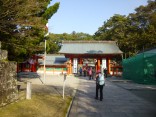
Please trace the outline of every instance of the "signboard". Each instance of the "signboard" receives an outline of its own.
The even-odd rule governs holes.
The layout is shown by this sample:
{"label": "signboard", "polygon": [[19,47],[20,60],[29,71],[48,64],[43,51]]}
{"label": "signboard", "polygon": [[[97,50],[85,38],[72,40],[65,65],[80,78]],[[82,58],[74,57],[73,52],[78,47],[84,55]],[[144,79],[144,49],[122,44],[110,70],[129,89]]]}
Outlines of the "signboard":
{"label": "signboard", "polygon": [[103,58],[102,61],[102,69],[105,68],[107,68],[107,63],[105,58]]}
{"label": "signboard", "polygon": [[77,73],[78,69],[78,60],[79,59],[75,58],[73,60],[73,73]]}

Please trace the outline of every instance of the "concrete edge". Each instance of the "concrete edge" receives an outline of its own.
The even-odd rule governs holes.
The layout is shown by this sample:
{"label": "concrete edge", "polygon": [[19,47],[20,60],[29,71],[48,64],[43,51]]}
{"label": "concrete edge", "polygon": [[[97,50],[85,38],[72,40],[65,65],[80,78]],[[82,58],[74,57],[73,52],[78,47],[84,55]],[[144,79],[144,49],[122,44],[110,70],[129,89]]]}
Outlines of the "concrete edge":
{"label": "concrete edge", "polygon": [[73,101],[74,101],[77,90],[78,89],[74,89],[73,93],[72,94],[72,101],[71,101],[66,114],[66,117],[69,117],[69,114],[71,110],[72,104],[73,106]]}

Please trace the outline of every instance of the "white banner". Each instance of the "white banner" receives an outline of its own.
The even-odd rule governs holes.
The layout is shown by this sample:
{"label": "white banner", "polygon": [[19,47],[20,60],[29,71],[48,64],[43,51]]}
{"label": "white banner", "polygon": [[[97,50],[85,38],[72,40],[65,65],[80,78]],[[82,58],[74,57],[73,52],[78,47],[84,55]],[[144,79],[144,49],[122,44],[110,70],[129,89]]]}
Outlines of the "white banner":
{"label": "white banner", "polygon": [[103,58],[102,61],[102,69],[108,68],[107,67],[107,63],[105,58]]}
{"label": "white banner", "polygon": [[73,60],[73,73],[77,73],[78,69],[77,71],[78,67],[77,69],[78,65],[78,60],[79,59],[75,58]]}

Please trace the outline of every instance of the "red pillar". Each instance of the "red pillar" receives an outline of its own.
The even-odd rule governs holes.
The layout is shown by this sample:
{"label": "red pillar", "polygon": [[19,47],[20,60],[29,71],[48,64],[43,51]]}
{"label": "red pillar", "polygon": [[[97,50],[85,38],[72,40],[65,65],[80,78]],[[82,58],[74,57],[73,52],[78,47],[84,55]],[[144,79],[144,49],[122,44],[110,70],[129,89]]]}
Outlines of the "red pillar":
{"label": "red pillar", "polygon": [[71,57],[68,64],[68,74],[72,74],[72,62],[73,62]]}
{"label": "red pillar", "polygon": [[99,57],[97,60],[97,70],[101,70],[100,65],[101,65],[101,61]]}
{"label": "red pillar", "polygon": [[37,63],[35,63],[34,66],[34,72],[38,71],[37,70]]}
{"label": "red pillar", "polygon": [[110,63],[110,58],[108,56],[107,61],[107,71],[109,75],[110,73],[111,68]]}
{"label": "red pillar", "polygon": [[25,68],[24,63],[20,63],[22,64],[22,70],[20,71],[24,72],[24,66]]}
{"label": "red pillar", "polygon": [[79,64],[83,64],[82,58],[79,58],[80,62],[79,60]]}
{"label": "red pillar", "polygon": [[17,72],[19,72],[19,63],[17,63]]}
{"label": "red pillar", "polygon": [[35,72],[34,68],[34,64],[31,64],[31,72]]}

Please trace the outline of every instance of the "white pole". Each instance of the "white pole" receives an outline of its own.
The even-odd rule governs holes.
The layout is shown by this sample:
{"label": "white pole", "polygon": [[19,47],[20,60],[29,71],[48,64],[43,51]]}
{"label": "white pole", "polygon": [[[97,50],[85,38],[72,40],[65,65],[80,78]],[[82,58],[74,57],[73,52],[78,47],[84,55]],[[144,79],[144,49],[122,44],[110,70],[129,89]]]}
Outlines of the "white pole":
{"label": "white pole", "polygon": [[31,99],[31,82],[27,82],[27,86],[26,95],[26,99]]}
{"label": "white pole", "polygon": [[[44,55],[45,53],[44,58],[44,85],[46,81],[45,82],[46,77],[45,79],[46,75],[46,66],[45,68],[46,60],[46,38],[45,41],[45,51]],[[47,33],[47,34],[44,35],[44,37],[48,36],[49,34],[49,30]],[[48,29],[48,22],[46,25],[47,29]]]}
{"label": "white pole", "polygon": [[46,60],[46,38],[45,40],[45,47],[44,60],[44,85],[45,83],[46,71],[46,66],[45,68]]}
{"label": "white pole", "polygon": [[66,76],[68,75],[64,74],[63,87],[63,100],[64,98],[65,86]]}
{"label": "white pole", "polygon": [[64,100],[64,96],[65,86],[65,81],[63,81],[63,98]]}

